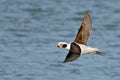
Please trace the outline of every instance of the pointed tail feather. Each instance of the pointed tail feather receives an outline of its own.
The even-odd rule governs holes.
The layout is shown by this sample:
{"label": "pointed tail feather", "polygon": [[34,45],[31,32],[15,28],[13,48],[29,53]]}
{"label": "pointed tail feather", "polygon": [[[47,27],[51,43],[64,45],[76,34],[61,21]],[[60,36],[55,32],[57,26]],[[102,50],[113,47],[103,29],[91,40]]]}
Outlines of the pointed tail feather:
{"label": "pointed tail feather", "polygon": [[106,56],[106,54],[104,52],[96,51],[96,54],[102,56]]}

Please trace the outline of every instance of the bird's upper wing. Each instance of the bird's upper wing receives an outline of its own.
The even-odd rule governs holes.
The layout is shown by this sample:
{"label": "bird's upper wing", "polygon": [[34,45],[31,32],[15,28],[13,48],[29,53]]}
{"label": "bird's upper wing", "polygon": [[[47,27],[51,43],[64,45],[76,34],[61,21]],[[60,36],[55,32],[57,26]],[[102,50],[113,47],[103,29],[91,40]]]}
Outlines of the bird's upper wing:
{"label": "bird's upper wing", "polygon": [[73,61],[77,59],[80,55],[81,51],[80,47],[74,42],[70,44],[72,45],[71,46],[69,52],[66,57],[64,61],[65,62]]}
{"label": "bird's upper wing", "polygon": [[88,39],[90,35],[91,25],[92,27],[92,22],[88,13],[89,12],[85,12],[84,15],[84,17],[80,28],[74,41],[75,42],[81,44],[86,44]]}

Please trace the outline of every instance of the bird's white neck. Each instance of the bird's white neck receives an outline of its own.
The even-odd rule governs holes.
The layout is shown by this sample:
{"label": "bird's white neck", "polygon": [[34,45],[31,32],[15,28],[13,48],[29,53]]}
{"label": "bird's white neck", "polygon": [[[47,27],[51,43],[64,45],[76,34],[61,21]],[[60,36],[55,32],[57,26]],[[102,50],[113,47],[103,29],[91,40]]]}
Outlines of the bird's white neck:
{"label": "bird's white neck", "polygon": [[67,47],[64,49],[70,50],[70,48],[71,44],[67,44]]}

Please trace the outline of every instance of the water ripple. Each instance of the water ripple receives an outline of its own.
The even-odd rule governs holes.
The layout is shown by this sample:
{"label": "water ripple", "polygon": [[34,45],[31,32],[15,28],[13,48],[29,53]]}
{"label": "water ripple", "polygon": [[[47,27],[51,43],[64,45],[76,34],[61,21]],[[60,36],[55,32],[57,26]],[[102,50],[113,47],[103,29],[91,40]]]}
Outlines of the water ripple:
{"label": "water ripple", "polygon": [[[76,1],[68,0],[33,0],[0,0],[0,28],[1,26],[0,33],[0,79],[3,80],[74,80],[72,79],[79,80],[119,80],[120,78],[120,71],[119,73],[120,67],[120,53],[119,48],[120,46],[119,41],[120,35],[119,26],[119,22],[120,12],[119,7],[120,3],[116,0],[93,0],[89,1],[83,0],[74,0]],[[107,56],[88,55],[83,55],[77,60],[73,62],[67,63],[62,63],[62,62],[69,51],[62,49],[58,49],[56,46],[58,41],[64,41],[69,42],[73,41],[77,32],[82,21],[84,11],[88,11],[91,16],[93,25],[92,26],[92,35],[91,35],[88,43],[93,47],[97,47],[102,51],[106,52]]]}

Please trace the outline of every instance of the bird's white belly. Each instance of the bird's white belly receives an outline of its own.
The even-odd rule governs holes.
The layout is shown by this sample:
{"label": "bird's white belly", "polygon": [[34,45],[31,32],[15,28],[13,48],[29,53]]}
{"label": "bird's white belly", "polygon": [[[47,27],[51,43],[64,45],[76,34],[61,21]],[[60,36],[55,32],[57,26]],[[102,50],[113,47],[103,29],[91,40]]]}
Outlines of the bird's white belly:
{"label": "bird's white belly", "polygon": [[79,45],[81,49],[81,54],[88,54],[94,52],[94,48],[92,48],[88,46],[80,44]]}

